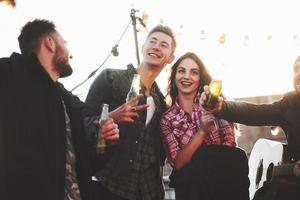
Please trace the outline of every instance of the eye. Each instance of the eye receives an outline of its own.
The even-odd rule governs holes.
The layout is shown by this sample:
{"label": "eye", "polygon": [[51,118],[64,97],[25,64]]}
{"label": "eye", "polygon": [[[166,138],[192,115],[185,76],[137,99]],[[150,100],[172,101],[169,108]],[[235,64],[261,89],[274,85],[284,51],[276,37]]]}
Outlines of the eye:
{"label": "eye", "polygon": [[183,69],[179,69],[178,68],[177,73],[183,74],[185,71]]}
{"label": "eye", "polygon": [[192,73],[192,75],[199,75],[199,72],[197,70],[193,70]]}
{"label": "eye", "polygon": [[163,48],[169,48],[169,45],[164,43],[161,45]]}

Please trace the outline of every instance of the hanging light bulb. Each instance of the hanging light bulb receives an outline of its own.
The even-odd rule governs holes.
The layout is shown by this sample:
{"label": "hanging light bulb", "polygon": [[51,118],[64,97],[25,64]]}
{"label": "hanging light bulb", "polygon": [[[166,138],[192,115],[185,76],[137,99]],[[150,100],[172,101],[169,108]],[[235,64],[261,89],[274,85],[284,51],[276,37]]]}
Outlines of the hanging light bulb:
{"label": "hanging light bulb", "polygon": [[142,20],[145,25],[147,25],[147,23],[149,16],[146,12],[147,11],[143,11],[142,16]]}
{"label": "hanging light bulb", "polygon": [[183,35],[184,29],[184,25],[182,24],[179,26],[178,35]]}
{"label": "hanging light bulb", "polygon": [[145,28],[146,28],[147,21],[149,16],[144,10],[142,16],[143,17],[138,17],[138,19],[141,25]]}
{"label": "hanging light bulb", "polygon": [[205,40],[206,38],[205,34],[205,30],[203,28],[200,32],[200,38],[201,40]]}
{"label": "hanging light bulb", "polygon": [[224,44],[226,40],[226,36],[224,32],[219,38],[219,40],[218,40],[220,44]]}
{"label": "hanging light bulb", "polygon": [[164,24],[164,19],[162,18],[160,18],[159,22],[160,24]]}
{"label": "hanging light bulb", "polygon": [[298,46],[299,44],[299,36],[296,34],[294,34],[293,37],[293,39],[296,45]]}
{"label": "hanging light bulb", "polygon": [[244,38],[244,46],[248,46],[249,42],[249,35],[245,35]]}

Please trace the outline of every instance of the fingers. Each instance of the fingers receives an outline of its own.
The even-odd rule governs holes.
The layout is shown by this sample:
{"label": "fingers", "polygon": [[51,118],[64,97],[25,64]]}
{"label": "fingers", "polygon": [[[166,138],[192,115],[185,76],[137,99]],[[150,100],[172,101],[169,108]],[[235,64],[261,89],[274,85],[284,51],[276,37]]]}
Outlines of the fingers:
{"label": "fingers", "polygon": [[102,135],[105,140],[114,141],[119,139],[119,132],[118,125],[114,123],[112,118],[109,118],[104,124],[102,128]]}
{"label": "fingers", "polygon": [[205,105],[205,104],[207,100],[208,95],[210,94],[208,85],[205,85],[203,88],[204,91],[201,93],[200,98],[200,103],[201,105]]}
{"label": "fingers", "polygon": [[137,111],[140,110],[144,110],[148,108],[150,106],[147,104],[142,104],[144,105],[139,105],[135,107],[136,112]]}
{"label": "fingers", "polygon": [[209,86],[207,85],[206,84],[203,88],[205,93],[208,95],[210,93],[209,90]]}
{"label": "fingers", "polygon": [[137,104],[139,99],[140,99],[145,95],[142,94],[140,94],[136,96],[132,98],[132,99],[125,103],[125,104],[129,105],[133,106],[131,105],[136,105]]}
{"label": "fingers", "polygon": [[200,104],[203,106],[207,100],[207,96],[206,96],[205,92],[202,92],[200,98]]}
{"label": "fingers", "polygon": [[99,120],[94,120],[92,123],[93,126],[95,127],[99,127]]}
{"label": "fingers", "polygon": [[201,119],[204,123],[205,121],[204,125],[205,124],[207,123],[205,122],[210,122],[216,118],[209,112],[204,112],[201,117]]}
{"label": "fingers", "polygon": [[116,124],[114,122],[112,118],[108,118],[104,123],[102,127],[102,132],[110,131],[110,130],[114,129]]}
{"label": "fingers", "polygon": [[218,97],[218,102],[223,102],[224,100],[225,99],[221,96]]}

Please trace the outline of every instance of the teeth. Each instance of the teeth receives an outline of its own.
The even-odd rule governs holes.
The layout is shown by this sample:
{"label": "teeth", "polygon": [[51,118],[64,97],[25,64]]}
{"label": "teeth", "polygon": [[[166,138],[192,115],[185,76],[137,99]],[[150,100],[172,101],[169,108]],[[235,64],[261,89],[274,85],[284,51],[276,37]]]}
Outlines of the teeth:
{"label": "teeth", "polygon": [[155,54],[151,53],[148,54],[151,56],[155,56],[153,57],[159,58],[159,56]]}
{"label": "teeth", "polygon": [[185,82],[180,83],[184,86],[190,86],[192,84],[187,82]]}

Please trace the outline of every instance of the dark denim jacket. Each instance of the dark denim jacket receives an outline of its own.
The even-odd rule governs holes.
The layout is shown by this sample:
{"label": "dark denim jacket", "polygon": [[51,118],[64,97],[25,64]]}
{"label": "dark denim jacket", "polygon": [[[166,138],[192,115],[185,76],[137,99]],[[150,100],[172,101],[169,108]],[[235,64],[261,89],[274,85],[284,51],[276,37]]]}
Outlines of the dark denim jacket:
{"label": "dark denim jacket", "polygon": [[[134,159],[136,142],[140,136],[141,131],[146,131],[146,134],[153,136],[152,139],[154,144],[152,149],[155,153],[155,163],[152,163],[152,167],[154,166],[158,168],[164,164],[165,156],[164,150],[162,144],[162,140],[159,127],[159,123],[161,115],[166,109],[164,98],[155,82],[151,91],[156,107],[155,112],[147,127],[137,119],[136,119],[134,123],[126,124],[119,124],[120,134],[120,139],[117,145],[110,148],[104,155],[107,163],[106,166],[113,167],[113,172],[117,177],[121,173],[125,173],[130,167],[130,160]],[[93,108],[94,111],[100,113],[102,104],[107,103],[110,107],[110,111],[115,109],[124,103],[125,103],[126,96],[130,88],[132,78],[136,71],[134,67],[130,64],[126,70],[116,69],[106,69],[97,77],[91,86],[86,100],[86,104]]]}

